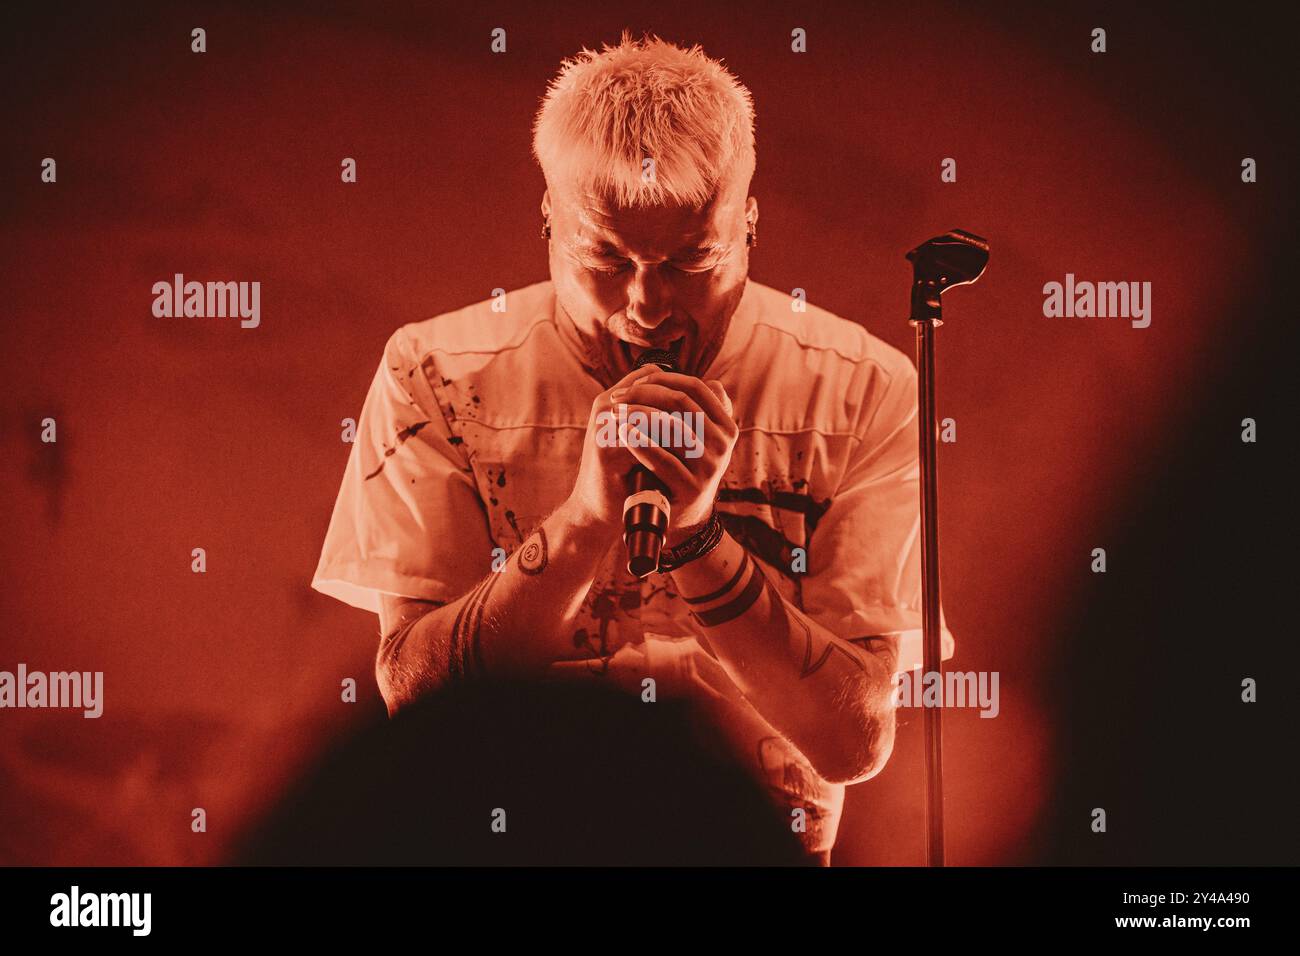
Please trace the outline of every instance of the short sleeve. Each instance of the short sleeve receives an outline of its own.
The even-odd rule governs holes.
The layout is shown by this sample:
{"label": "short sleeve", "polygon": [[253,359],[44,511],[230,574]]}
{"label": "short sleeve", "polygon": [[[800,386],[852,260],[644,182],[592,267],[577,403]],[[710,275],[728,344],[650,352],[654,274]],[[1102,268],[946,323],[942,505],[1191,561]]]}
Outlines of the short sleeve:
{"label": "short sleeve", "polygon": [[[918,425],[915,367],[902,355],[893,368],[876,368],[878,399],[864,403],[863,421],[839,487],[810,538],[808,571],[801,592],[804,612],[838,636],[848,639],[876,635],[900,636],[899,672],[923,666],[920,529]],[[951,658],[956,644],[940,609],[942,659]]]}
{"label": "short sleeve", "polygon": [[389,340],[365,401],[311,587],[357,608],[378,612],[380,593],[447,602],[462,595],[487,573],[492,547],[486,515],[470,472],[453,441],[446,419],[429,384],[419,357],[413,354],[405,334],[399,329]]}

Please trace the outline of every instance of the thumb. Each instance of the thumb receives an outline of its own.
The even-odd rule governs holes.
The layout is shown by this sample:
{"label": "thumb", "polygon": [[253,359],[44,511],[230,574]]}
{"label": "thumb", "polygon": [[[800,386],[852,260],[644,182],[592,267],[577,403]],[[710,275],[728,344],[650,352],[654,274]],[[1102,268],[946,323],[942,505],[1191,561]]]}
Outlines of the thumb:
{"label": "thumb", "polygon": [[734,416],[734,408],[729,396],[720,380],[706,380],[707,386],[711,389],[718,398],[729,417]]}

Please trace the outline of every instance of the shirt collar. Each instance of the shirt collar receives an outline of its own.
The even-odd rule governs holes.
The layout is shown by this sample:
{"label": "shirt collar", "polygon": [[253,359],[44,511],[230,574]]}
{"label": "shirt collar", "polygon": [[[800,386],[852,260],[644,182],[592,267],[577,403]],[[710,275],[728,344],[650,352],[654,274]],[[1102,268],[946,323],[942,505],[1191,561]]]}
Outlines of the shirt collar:
{"label": "shirt collar", "polygon": [[753,336],[756,325],[757,297],[752,280],[747,278],[740,302],[732,316],[721,349],[704,372],[710,378],[718,378],[748,347]]}

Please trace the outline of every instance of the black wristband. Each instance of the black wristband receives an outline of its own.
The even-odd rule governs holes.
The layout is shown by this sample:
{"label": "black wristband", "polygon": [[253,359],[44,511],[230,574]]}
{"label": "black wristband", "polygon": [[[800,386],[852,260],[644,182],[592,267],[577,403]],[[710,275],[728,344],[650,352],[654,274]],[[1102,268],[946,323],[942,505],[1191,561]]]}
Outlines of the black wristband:
{"label": "black wristband", "polygon": [[719,516],[715,508],[711,513],[709,520],[702,528],[675,548],[665,548],[661,550],[657,571],[662,572],[670,571],[706,555],[717,547],[721,541],[724,530]]}

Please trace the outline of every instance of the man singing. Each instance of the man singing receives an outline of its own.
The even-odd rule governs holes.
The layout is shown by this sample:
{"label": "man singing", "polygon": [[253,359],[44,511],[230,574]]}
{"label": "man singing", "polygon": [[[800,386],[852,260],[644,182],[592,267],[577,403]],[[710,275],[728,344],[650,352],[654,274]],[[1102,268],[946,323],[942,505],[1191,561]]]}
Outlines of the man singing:
{"label": "man singing", "polygon": [[[625,35],[620,45],[564,62],[536,116],[533,148],[545,178],[541,231],[548,245],[550,279],[395,331],[370,387],[313,583],[317,590],[378,614],[382,632],[375,673],[390,713],[450,681],[559,675],[611,682],[648,701],[684,694],[701,704],[723,753],[767,784],[811,854],[828,863],[847,784],[867,780],[883,768],[895,739],[892,675],[921,665],[916,377],[910,359],[858,326],[747,278],[758,235],[758,203],[747,191],[756,165],[751,94],[729,71],[699,50]],[[658,570],[639,580],[629,573],[622,535],[627,474],[639,463],[667,486],[671,517]],[[676,412],[700,431],[694,449],[649,443],[640,428],[620,425],[615,443],[602,426],[622,404],[627,422]],[[679,373],[633,364],[650,348],[677,351]],[[944,658],[952,655],[952,635],[943,629]]]}

